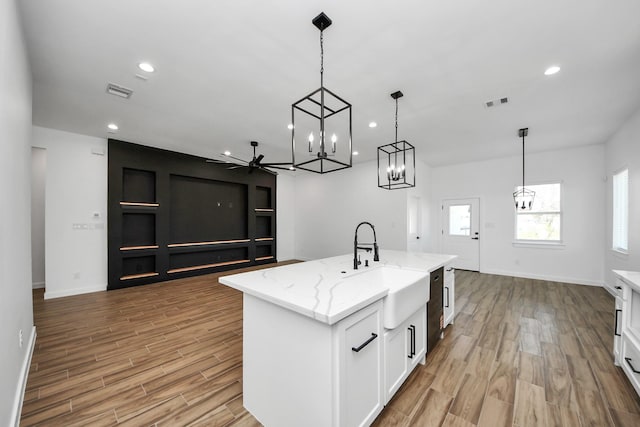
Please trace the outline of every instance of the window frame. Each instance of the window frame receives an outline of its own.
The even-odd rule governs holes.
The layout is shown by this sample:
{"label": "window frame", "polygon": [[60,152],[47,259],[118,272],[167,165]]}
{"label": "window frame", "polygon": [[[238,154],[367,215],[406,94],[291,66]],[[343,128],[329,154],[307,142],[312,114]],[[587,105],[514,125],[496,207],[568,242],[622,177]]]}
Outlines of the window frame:
{"label": "window frame", "polygon": [[[560,185],[560,192],[559,211],[538,211],[534,212],[528,211],[519,211],[515,208],[514,221],[514,230],[513,234],[514,238],[513,245],[523,247],[541,247],[546,246],[559,248],[564,247],[564,200],[564,184],[562,180],[552,180],[548,181],[535,182],[524,187],[536,190],[532,187],[546,185]],[[542,214],[559,215],[559,239],[555,240],[545,239],[518,239],[518,217],[521,215],[533,215],[535,214]],[[516,191],[520,186],[519,184],[514,187]],[[512,202],[510,206],[514,206]]]}
{"label": "window frame", "polygon": [[[611,245],[610,249],[614,252],[619,254],[628,255],[629,237],[629,194],[630,196],[629,187],[629,170],[628,166],[625,166],[613,172],[612,177],[612,197],[611,201],[612,203],[611,207],[612,211],[611,236]],[[626,207],[625,218],[626,222],[624,231],[626,235],[626,248],[616,246],[616,187],[615,183],[616,177],[623,173],[626,173]]]}

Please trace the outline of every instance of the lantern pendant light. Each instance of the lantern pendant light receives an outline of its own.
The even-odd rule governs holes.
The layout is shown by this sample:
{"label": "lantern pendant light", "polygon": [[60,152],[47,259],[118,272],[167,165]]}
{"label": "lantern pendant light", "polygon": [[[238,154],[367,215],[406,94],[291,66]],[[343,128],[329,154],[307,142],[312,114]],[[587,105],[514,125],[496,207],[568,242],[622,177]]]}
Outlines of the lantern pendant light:
{"label": "lantern pendant light", "polygon": [[396,189],[415,187],[415,149],[413,145],[404,140],[398,142],[398,99],[404,95],[401,91],[396,91],[390,95],[395,101],[396,105],[395,112],[395,142],[378,147],[377,151],[378,171],[378,187],[389,190]]}
{"label": "lantern pendant light", "polygon": [[292,144],[292,163],[295,168],[322,174],[352,167],[352,119],[351,104],[335,94],[324,86],[324,55],[323,32],[333,23],[325,13],[321,13],[311,21],[320,31],[320,88],[292,104],[292,124],[291,128]]}
{"label": "lantern pendant light", "polygon": [[528,128],[519,129],[518,135],[522,138],[522,187],[513,193],[514,202],[517,210],[531,210],[534,201],[535,195],[535,191],[525,188],[525,138],[528,134]]}

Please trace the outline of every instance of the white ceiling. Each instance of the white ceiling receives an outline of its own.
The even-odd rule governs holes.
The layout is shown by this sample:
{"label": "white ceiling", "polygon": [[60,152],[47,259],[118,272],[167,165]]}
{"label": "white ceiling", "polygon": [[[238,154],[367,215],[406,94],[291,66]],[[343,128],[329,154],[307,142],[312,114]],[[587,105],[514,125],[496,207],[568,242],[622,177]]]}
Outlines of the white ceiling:
{"label": "white ceiling", "polygon": [[[33,124],[99,137],[109,137],[209,157],[228,149],[239,157],[250,157],[249,140],[259,140],[267,162],[290,160],[290,105],[319,86],[319,32],[310,22],[322,10],[334,21],[325,32],[325,86],[353,104],[353,142],[359,161],[375,159],[376,147],[394,141],[394,102],[389,93],[402,89],[405,96],[400,99],[399,137],[415,144],[418,157],[433,166],[520,154],[519,127],[530,127],[526,151],[542,151],[604,142],[640,105],[640,0],[449,0],[377,0],[253,0],[20,0],[34,82]],[[104,93],[109,81],[135,90],[127,101]],[[135,77],[138,62],[150,61],[157,69],[146,82]],[[484,108],[484,101],[509,96],[509,104],[490,109]],[[542,72],[553,63],[563,67],[557,75],[546,77]],[[116,122],[121,128],[116,135],[106,133],[108,122]],[[372,119],[379,124],[374,130],[367,126]]]}

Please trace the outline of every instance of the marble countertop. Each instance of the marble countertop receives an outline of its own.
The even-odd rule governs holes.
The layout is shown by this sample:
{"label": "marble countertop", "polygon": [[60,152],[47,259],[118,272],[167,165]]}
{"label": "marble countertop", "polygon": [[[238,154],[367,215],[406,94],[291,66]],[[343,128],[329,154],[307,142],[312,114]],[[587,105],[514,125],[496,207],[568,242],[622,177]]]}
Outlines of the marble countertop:
{"label": "marble countertop", "polygon": [[385,266],[429,272],[445,265],[457,256],[451,255],[428,253],[411,253],[402,251],[380,250],[380,262],[370,262],[370,267],[364,267],[364,259],[371,256],[363,254],[363,263],[358,270],[353,270],[353,254],[345,255],[220,277],[219,282],[245,293],[331,325],[387,295],[389,289],[380,283],[363,283],[363,281],[350,281],[346,279],[381,266]]}
{"label": "marble countertop", "polygon": [[640,272],[633,271],[617,270],[613,270],[614,274],[625,280],[628,284],[634,287],[636,291],[640,291]]}

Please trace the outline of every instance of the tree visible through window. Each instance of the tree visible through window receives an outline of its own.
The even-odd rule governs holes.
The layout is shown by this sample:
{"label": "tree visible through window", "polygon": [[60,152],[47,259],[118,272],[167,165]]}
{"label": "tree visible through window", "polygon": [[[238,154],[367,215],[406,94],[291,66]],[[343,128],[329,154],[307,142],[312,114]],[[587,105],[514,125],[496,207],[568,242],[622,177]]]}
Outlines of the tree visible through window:
{"label": "tree visible through window", "polygon": [[[535,197],[532,208],[533,209],[524,211],[516,210],[516,240],[543,242],[561,242],[561,218],[562,214],[561,209],[561,183],[554,183],[552,184],[530,185],[525,187],[535,191]],[[522,189],[517,187],[516,190]]]}

